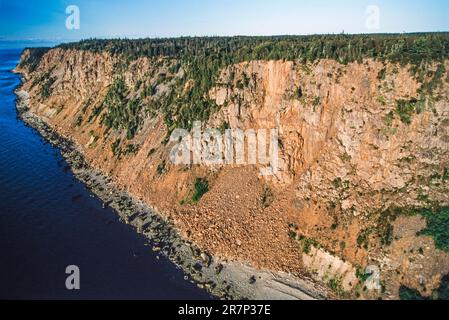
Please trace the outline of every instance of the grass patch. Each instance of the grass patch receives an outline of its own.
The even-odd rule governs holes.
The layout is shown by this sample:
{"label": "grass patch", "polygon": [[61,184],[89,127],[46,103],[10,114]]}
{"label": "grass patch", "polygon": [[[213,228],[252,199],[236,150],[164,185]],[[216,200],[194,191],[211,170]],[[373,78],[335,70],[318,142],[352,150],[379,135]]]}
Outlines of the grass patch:
{"label": "grass patch", "polygon": [[189,203],[198,203],[203,196],[209,191],[209,185],[208,181],[204,178],[196,178],[193,188],[193,194],[190,199],[190,201],[186,201],[184,200],[183,199],[182,204]]}
{"label": "grass patch", "polygon": [[384,123],[387,127],[391,127],[393,123],[394,117],[394,113],[392,112],[388,113],[384,118]]}

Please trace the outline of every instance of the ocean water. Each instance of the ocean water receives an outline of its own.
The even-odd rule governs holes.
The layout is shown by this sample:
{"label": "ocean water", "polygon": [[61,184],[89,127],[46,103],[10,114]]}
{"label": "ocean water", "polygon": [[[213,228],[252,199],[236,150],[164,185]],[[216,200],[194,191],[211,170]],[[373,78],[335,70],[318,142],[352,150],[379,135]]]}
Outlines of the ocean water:
{"label": "ocean water", "polygon": [[[211,299],[210,295],[189,281],[184,280],[185,274],[165,258],[153,252],[143,236],[139,235],[130,227],[120,222],[116,213],[111,208],[103,209],[101,201],[93,196],[83,185],[75,179],[57,149],[45,142],[36,131],[22,123],[16,116],[14,90],[20,82],[19,76],[10,72],[18,62],[21,49],[0,49],[0,299]],[[80,290],[68,290],[65,285],[68,276],[65,272],[68,265],[77,265],[80,270]]]}

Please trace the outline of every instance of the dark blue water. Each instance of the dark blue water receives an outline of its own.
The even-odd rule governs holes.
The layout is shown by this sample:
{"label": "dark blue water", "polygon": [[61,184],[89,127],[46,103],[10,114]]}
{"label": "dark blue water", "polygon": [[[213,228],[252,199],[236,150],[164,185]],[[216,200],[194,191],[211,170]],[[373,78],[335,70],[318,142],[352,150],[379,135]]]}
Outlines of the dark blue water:
{"label": "dark blue water", "polygon": [[[92,196],[88,190],[73,177],[57,149],[44,142],[36,132],[16,118],[14,89],[20,82],[19,77],[9,71],[17,64],[21,51],[17,49],[0,49],[0,298],[61,299],[209,299],[209,295],[184,279],[184,274],[163,257],[157,258],[142,236],[138,235],[132,228],[120,222],[116,213],[110,209],[103,209],[100,201]],[[65,286],[67,265],[77,265],[80,269],[81,290],[69,291]]]}

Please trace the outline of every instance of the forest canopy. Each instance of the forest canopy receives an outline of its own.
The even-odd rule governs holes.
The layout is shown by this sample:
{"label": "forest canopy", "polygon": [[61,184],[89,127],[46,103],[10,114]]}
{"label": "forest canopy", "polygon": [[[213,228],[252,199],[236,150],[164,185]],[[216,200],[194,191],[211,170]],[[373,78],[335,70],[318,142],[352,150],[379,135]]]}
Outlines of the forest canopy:
{"label": "forest canopy", "polygon": [[132,60],[142,56],[150,57],[163,56],[191,60],[200,59],[204,62],[208,61],[221,66],[244,61],[281,59],[304,62],[312,62],[318,59],[334,59],[342,63],[347,63],[367,58],[387,60],[396,63],[417,65],[424,60],[442,60],[449,57],[449,33],[418,33],[414,34],[334,35],[251,37],[240,36],[236,37],[191,37],[129,40],[131,39],[101,40],[96,39],[84,40],[76,43],[62,44],[60,48],[84,50],[99,52],[107,51],[112,54],[121,54]]}

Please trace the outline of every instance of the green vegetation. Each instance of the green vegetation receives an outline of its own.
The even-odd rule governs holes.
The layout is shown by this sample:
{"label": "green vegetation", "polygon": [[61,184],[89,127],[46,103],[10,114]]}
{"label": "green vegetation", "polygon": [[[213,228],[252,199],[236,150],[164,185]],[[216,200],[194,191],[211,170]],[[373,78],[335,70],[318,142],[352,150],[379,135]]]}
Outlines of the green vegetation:
{"label": "green vegetation", "polygon": [[181,205],[188,204],[195,204],[199,202],[204,195],[205,194],[209,191],[209,183],[207,179],[205,178],[196,178],[193,187],[193,189],[190,194],[187,198],[181,201]]}
{"label": "green vegetation", "polygon": [[357,243],[359,248],[363,248],[367,250],[369,249],[369,239],[371,235],[374,231],[374,228],[370,227],[365,229],[360,232],[357,239]]}
{"label": "green vegetation", "polygon": [[442,280],[439,288],[437,291],[437,298],[441,300],[449,300],[449,275],[446,275]]}
{"label": "green vegetation", "polygon": [[115,157],[120,158],[123,156],[132,155],[137,154],[140,149],[140,145],[130,144],[126,145],[126,147],[122,148],[121,143],[122,145],[122,140],[119,138],[112,143],[111,148],[113,153]]}
{"label": "green vegetation", "polygon": [[81,126],[83,119],[82,115],[78,116],[75,122],[75,127],[77,127]]}
{"label": "green vegetation", "polygon": [[156,150],[157,149],[151,148],[153,149],[150,149],[148,153],[148,157],[149,157],[155,154]]}
{"label": "green vegetation", "polygon": [[192,202],[195,203],[199,202],[199,201],[203,196],[203,195],[209,191],[209,184],[207,180],[203,178],[196,178],[194,185],[194,193],[192,197]]}
{"label": "green vegetation", "polygon": [[394,114],[391,110],[391,112],[387,114],[384,118],[384,123],[387,127],[391,127],[393,123],[394,118]]}
{"label": "green vegetation", "polygon": [[50,97],[51,94],[53,89],[52,88],[53,85],[56,80],[56,77],[49,77],[42,85],[41,90],[41,94],[42,98],[46,99]]}
{"label": "green vegetation", "polygon": [[104,114],[102,121],[108,129],[112,128],[116,130],[121,129],[126,130],[128,140],[133,139],[141,123],[142,119],[140,113],[141,109],[137,100],[128,100],[127,96],[129,92],[123,79],[119,78],[113,84],[108,91],[108,92],[103,103],[100,107],[100,110],[107,109],[107,113]]}
{"label": "green vegetation", "polygon": [[140,88],[142,84],[142,80],[138,80],[135,85],[134,87],[134,91],[138,91]]}
{"label": "green vegetation", "polygon": [[312,246],[318,249],[321,247],[321,246],[318,241],[315,240],[304,236],[300,236],[300,239],[299,239],[303,246],[303,252],[306,254],[310,254]]}
{"label": "green vegetation", "polygon": [[448,181],[449,179],[449,170],[448,168],[444,168],[444,171],[442,176],[442,180],[444,181]]}
{"label": "green vegetation", "polygon": [[130,40],[126,39],[110,40],[85,40],[77,43],[61,44],[60,48],[86,50],[97,52],[108,52],[112,54],[124,54],[128,61],[132,61],[142,56],[151,57],[165,56],[192,62],[201,61],[205,64],[210,61],[210,65],[222,66],[249,60],[260,60],[283,59],[305,63],[315,61],[319,59],[334,59],[344,64],[355,61],[360,61],[364,58],[371,58],[399,63],[403,65],[410,64],[419,68],[422,61],[440,61],[449,57],[449,33],[422,33],[418,34],[341,35],[285,36],[261,37],[188,37],[165,39],[146,39]]}
{"label": "green vegetation", "polygon": [[382,246],[387,246],[391,244],[393,240],[393,223],[396,219],[402,212],[398,209],[390,209],[378,214],[378,216],[371,219],[377,223],[364,229],[359,233],[357,240],[358,247],[368,250],[370,246],[371,239],[378,239]]}
{"label": "green vegetation", "polygon": [[385,106],[386,105],[386,101],[384,96],[380,96],[378,99],[379,103],[381,103],[381,105]]}
{"label": "green vegetation", "polygon": [[230,126],[230,124],[229,123],[225,121],[225,122],[222,123],[219,129],[220,133],[223,135],[225,134],[226,130],[231,129]]}
{"label": "green vegetation", "polygon": [[378,79],[381,80],[385,80],[386,78],[386,70],[387,72],[386,68],[384,68],[379,72],[378,77]]}
{"label": "green vegetation", "polygon": [[328,285],[331,290],[338,296],[344,296],[345,292],[342,286],[342,280],[338,278],[333,278],[328,281]]}
{"label": "green vegetation", "polygon": [[442,300],[446,301],[449,300],[449,275],[446,275],[442,280],[439,288],[433,292],[430,297],[424,297],[416,290],[403,286],[400,287],[399,294],[401,300]]}
{"label": "green vegetation", "polygon": [[366,282],[369,279],[372,274],[370,273],[365,272],[364,270],[358,267],[356,270],[356,275],[359,280],[362,284]]}
{"label": "green vegetation", "polygon": [[377,234],[380,239],[381,245],[386,246],[390,245],[392,243],[393,239],[393,233],[394,229],[392,223],[396,220],[397,216],[393,213],[395,212],[387,211],[382,213],[379,217],[377,222],[376,229]]}
{"label": "green vegetation", "polygon": [[[405,66],[410,64],[412,73],[416,74],[427,68],[430,62],[443,60],[449,58],[449,33],[423,33],[421,34],[337,35],[255,37],[188,37],[167,39],[113,40],[87,40],[76,43],[62,44],[60,48],[105,52],[124,57],[116,68],[118,74],[126,68],[129,63],[140,57],[156,58],[163,57],[171,63],[169,70],[174,74],[182,67],[185,73],[183,78],[161,77],[156,84],[163,82],[169,84],[170,88],[165,95],[156,101],[152,101],[150,108],[151,114],[158,113],[162,114],[170,133],[174,128],[180,127],[190,129],[194,121],[206,121],[219,107],[208,97],[208,93],[216,84],[219,70],[227,66],[245,61],[258,60],[287,60],[299,62],[303,68],[307,68],[306,64],[322,59],[332,59],[344,64],[352,62],[360,62],[365,58],[387,61]],[[104,105],[108,110],[108,114],[104,120],[106,125],[117,130],[123,129],[127,131],[128,139],[133,138],[140,126],[139,114],[145,106],[141,100],[153,95],[156,89],[154,85],[145,87],[140,94],[140,100],[128,103],[125,92],[111,92]],[[398,110],[402,120],[406,122],[410,121],[411,112],[408,105],[401,105]],[[246,88],[250,82],[249,75],[243,75],[239,85]],[[441,79],[442,68],[435,72],[434,83]],[[186,81],[194,81],[189,91],[184,93]],[[142,89],[142,83],[136,83],[134,91]],[[112,90],[126,89],[117,84]],[[295,97],[302,97],[302,92],[298,90]],[[319,100],[315,98],[314,105],[319,104]],[[435,88],[435,84],[430,84],[429,89]],[[381,71],[379,78],[385,77]]]}
{"label": "green vegetation", "polygon": [[27,48],[24,50],[30,50],[30,54],[28,58],[21,61],[20,65],[19,63],[19,68],[22,68],[27,67],[29,72],[34,72],[39,65],[43,56],[51,49],[49,48],[45,48],[39,47],[41,48]]}
{"label": "green vegetation", "polygon": [[49,70],[41,74],[37,77],[36,77],[31,86],[34,87],[38,85],[41,85],[40,90],[40,94],[43,99],[45,99],[49,98],[51,94],[53,89],[52,87],[54,83],[57,80],[55,76],[54,78],[52,75],[54,68],[54,67]]}
{"label": "green vegetation", "polygon": [[428,299],[423,297],[419,292],[419,291],[403,286],[401,286],[399,290],[399,295],[401,300],[428,300]]}
{"label": "green vegetation", "polygon": [[289,230],[288,234],[291,239],[298,242],[302,247],[303,253],[308,254],[310,254],[312,246],[316,248],[321,248],[321,244],[317,241],[303,235],[299,235],[298,232],[298,226],[293,224],[289,224]]}
{"label": "green vegetation", "polygon": [[121,143],[121,139],[117,139],[112,143],[111,148],[114,156],[119,157],[121,153],[120,145]]}
{"label": "green vegetation", "polygon": [[443,77],[446,71],[444,64],[439,64],[435,72],[431,71],[428,71],[427,74],[431,79],[430,81],[426,82],[425,81],[420,89],[420,92],[426,94],[430,94],[436,89],[443,84]]}
{"label": "green vegetation", "polygon": [[397,104],[396,113],[400,118],[402,122],[408,125],[411,124],[411,119],[413,114],[419,114],[423,112],[425,108],[425,100],[423,99],[419,100],[415,99],[410,99],[412,100],[397,100]]}
{"label": "green vegetation", "polygon": [[263,208],[267,208],[272,204],[274,200],[274,196],[272,191],[269,187],[265,187],[262,193],[260,201]]}
{"label": "green vegetation", "polygon": [[163,175],[167,170],[166,166],[166,162],[164,159],[158,166],[156,170],[158,175]]}
{"label": "green vegetation", "polygon": [[128,144],[123,152],[124,155],[132,155],[137,154],[140,148],[140,146],[133,144]]}
{"label": "green vegetation", "polygon": [[436,206],[433,208],[422,208],[418,209],[408,208],[391,208],[380,215],[377,225],[378,235],[383,237],[382,243],[387,245],[391,243],[393,229],[391,224],[399,215],[410,216],[420,215],[426,219],[427,225],[425,229],[418,233],[418,237],[420,235],[430,236],[435,240],[435,244],[438,249],[449,252],[449,207],[440,207]]}
{"label": "green vegetation", "polygon": [[191,191],[191,195],[181,201],[181,205],[188,204],[195,204],[199,202],[204,195],[205,194],[209,191],[209,182],[204,178],[196,178],[193,186],[193,190]]}
{"label": "green vegetation", "polygon": [[339,176],[332,181],[332,183],[336,190],[337,189],[348,190],[350,187],[350,181],[345,180],[344,182]]}
{"label": "green vegetation", "polygon": [[419,235],[425,235],[433,237],[437,248],[444,251],[449,252],[449,207],[445,207],[439,209],[435,211],[429,210],[422,210],[415,212],[426,218],[427,224],[427,228],[420,232]]}
{"label": "green vegetation", "polygon": [[303,92],[301,87],[299,87],[295,90],[295,94],[294,95],[296,99],[301,99],[303,96]]}

